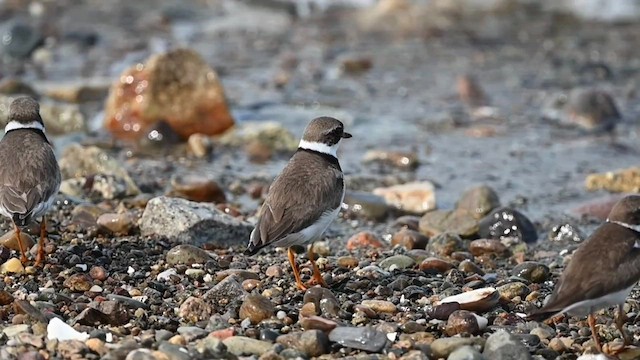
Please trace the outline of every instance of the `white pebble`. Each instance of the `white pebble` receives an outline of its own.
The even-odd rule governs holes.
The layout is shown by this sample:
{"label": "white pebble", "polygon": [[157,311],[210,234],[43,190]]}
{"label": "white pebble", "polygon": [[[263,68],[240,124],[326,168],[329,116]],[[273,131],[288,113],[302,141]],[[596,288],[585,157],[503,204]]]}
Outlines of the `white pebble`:
{"label": "white pebble", "polygon": [[127,272],[129,275],[133,275],[135,273],[135,269],[133,267],[129,266]]}
{"label": "white pebble", "polygon": [[394,342],[396,340],[397,336],[397,332],[390,332],[392,333],[387,333],[387,337],[389,341]]}
{"label": "white pebble", "polygon": [[172,275],[177,275],[177,271],[173,267],[162,272],[157,275],[157,281],[168,281]]}
{"label": "white pebble", "polygon": [[87,271],[88,267],[87,264],[76,264],[76,267],[80,268],[83,271]]}
{"label": "white pebble", "polygon": [[251,326],[251,322],[249,318],[245,318],[240,324],[242,329],[246,329],[250,327]]}
{"label": "white pebble", "polygon": [[279,310],[281,311],[278,311],[276,315],[279,320],[283,320],[287,315],[285,311]]}

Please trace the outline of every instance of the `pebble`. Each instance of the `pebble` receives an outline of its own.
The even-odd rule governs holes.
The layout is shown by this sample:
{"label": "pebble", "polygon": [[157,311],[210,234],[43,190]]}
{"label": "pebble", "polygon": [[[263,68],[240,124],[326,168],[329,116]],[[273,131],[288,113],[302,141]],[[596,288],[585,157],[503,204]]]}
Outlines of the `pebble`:
{"label": "pebble", "polygon": [[51,340],[55,339],[59,341],[72,340],[76,340],[85,341],[89,338],[89,334],[85,332],[79,332],[72,327],[67,324],[58,317],[53,317],[49,322],[47,326],[47,339]]}
{"label": "pebble", "polygon": [[126,357],[125,360],[158,360],[154,355],[152,351],[148,349],[136,349],[129,352]]}
{"label": "pebble", "polygon": [[555,335],[553,331],[542,327],[536,327],[530,331],[530,334],[533,335],[537,336],[540,340],[547,340]]}
{"label": "pebble", "polygon": [[370,193],[354,191],[347,191],[343,201],[343,209],[346,217],[351,219],[360,218],[368,219],[376,221],[382,221],[386,219],[390,211],[390,207],[382,197]]}
{"label": "pebble", "polygon": [[609,132],[613,130],[622,117],[613,98],[608,92],[597,89],[576,89],[569,94],[565,109],[568,122],[588,132],[595,133]]}
{"label": "pebble", "polygon": [[221,281],[230,275],[234,275],[242,280],[246,280],[251,279],[259,280],[259,275],[254,272],[241,269],[229,269],[216,272],[215,277],[216,281]]}
{"label": "pebble", "polygon": [[134,220],[132,215],[128,213],[112,214],[114,213],[106,213],[98,216],[96,223],[100,226],[106,229],[115,234],[122,234],[124,235],[129,234],[134,225]]}
{"label": "pebble", "polygon": [[459,302],[447,302],[436,306],[432,307],[428,314],[432,318],[440,320],[448,320],[449,316],[454,312],[461,309]]}
{"label": "pebble", "polygon": [[394,255],[382,260],[379,264],[380,268],[387,270],[390,270],[390,268],[401,269],[412,268],[415,264],[415,260],[408,256],[404,255]]}
{"label": "pebble", "polygon": [[106,280],[108,275],[106,270],[101,266],[92,266],[92,267],[89,272],[90,277],[95,280],[102,281]]}
{"label": "pebble", "polygon": [[0,273],[4,274],[15,273],[19,274],[24,272],[24,268],[21,262],[18,258],[12,258],[0,265]]}
{"label": "pebble", "polygon": [[363,163],[376,163],[391,166],[403,170],[415,170],[420,164],[417,152],[390,151],[382,150],[368,150],[363,157]]}
{"label": "pebble", "polygon": [[11,325],[6,327],[2,329],[2,332],[8,337],[14,337],[21,333],[28,331],[30,328],[30,326],[26,324],[20,324],[16,325]]}
{"label": "pebble", "polygon": [[88,291],[93,285],[93,279],[87,274],[81,273],[77,273],[68,277],[63,283],[66,288],[74,292],[81,292]]}
{"label": "pebble", "polygon": [[467,190],[463,193],[456,204],[456,208],[465,210],[472,215],[472,217],[478,220],[482,219],[482,218],[500,205],[499,197],[495,191],[490,187],[485,185],[474,187]]}
{"label": "pebble", "polygon": [[458,267],[459,270],[467,274],[477,274],[481,276],[485,276],[485,272],[476,264],[472,261],[468,259],[464,259],[466,260],[461,261]]}
{"label": "pebble", "polygon": [[503,330],[498,330],[498,331],[490,335],[487,339],[484,347],[483,356],[488,359],[499,360],[528,360],[532,358],[526,347],[517,339],[509,333]]}
{"label": "pebble", "polygon": [[95,338],[91,338],[85,341],[85,345],[92,351],[102,356],[102,355],[106,354],[107,350],[105,343],[105,342],[99,339]]}
{"label": "pebble", "polygon": [[192,245],[186,244],[182,244],[174,247],[168,251],[165,258],[168,265],[174,265],[181,264],[185,265],[202,264],[206,263],[211,257],[208,252],[198,247]]}
{"label": "pebble", "polygon": [[412,215],[404,215],[395,219],[392,224],[392,227],[397,228],[410,229],[408,230],[419,231],[419,225],[420,217]]}
{"label": "pebble", "polygon": [[180,335],[182,335],[187,344],[199,339],[203,338],[209,334],[209,332],[201,328],[194,326],[180,326],[177,330]]}
{"label": "pebble", "polygon": [[361,304],[379,313],[393,313],[397,312],[397,308],[392,302],[384,300],[362,300]]}
{"label": "pebble", "polygon": [[352,269],[358,266],[359,262],[359,260],[354,257],[350,256],[342,256],[338,258],[336,262],[338,267],[349,269]]}
{"label": "pebble", "polygon": [[433,354],[434,358],[446,358],[453,352],[459,348],[466,346],[471,346],[474,348],[481,349],[485,343],[485,339],[480,337],[450,337],[448,338],[443,338],[435,339],[431,344],[431,350]]}
{"label": "pebble", "polygon": [[207,244],[222,247],[244,244],[253,229],[252,225],[229,215],[218,209],[214,204],[193,202],[185,199],[160,196],[148,201],[140,221],[140,231],[143,236],[149,236],[160,233],[171,241],[176,241],[190,244],[194,246],[199,246]]}
{"label": "pebble", "polygon": [[419,269],[426,272],[435,271],[439,273],[445,273],[450,269],[454,268],[454,265],[448,262],[435,257],[429,257],[420,262]]}
{"label": "pebble", "polygon": [[494,254],[500,256],[505,256],[508,252],[508,248],[498,240],[490,239],[478,239],[470,242],[469,247],[469,251],[475,256]]}
{"label": "pebble", "polygon": [[[468,334],[475,335],[480,333],[481,331],[487,324],[485,319],[479,320],[480,317],[469,311],[463,310],[455,310],[449,317],[445,329],[445,333],[449,336],[453,336],[459,334]],[[483,324],[478,323],[482,320]]]}
{"label": "pebble", "polygon": [[199,321],[208,320],[213,313],[214,310],[212,306],[202,298],[198,297],[191,296],[186,299],[180,306],[178,312],[178,316],[185,321],[189,323],[195,323]]}
{"label": "pebble", "polygon": [[35,28],[31,25],[21,20],[13,20],[3,27],[1,37],[4,39],[1,45],[2,53],[15,59],[22,60],[28,59],[35,49],[44,43],[43,35]]}
{"label": "pebble", "polygon": [[523,278],[531,282],[538,283],[542,283],[548,279],[550,275],[550,271],[549,267],[543,264],[537,262],[531,261],[526,261],[522,263],[515,266],[511,271],[511,275],[514,276]]}
{"label": "pebble", "polygon": [[386,246],[379,237],[373,233],[368,231],[364,231],[356,234],[349,238],[346,246],[347,250],[353,250],[361,248],[382,248]]}
{"label": "pebble", "polygon": [[157,350],[167,356],[168,360],[191,360],[193,357],[185,347],[180,345],[172,344],[168,342],[161,342]]}
{"label": "pebble", "polygon": [[[301,317],[299,321],[301,326],[305,330],[320,330],[328,333],[339,325],[336,322],[319,316],[313,315]],[[307,304],[312,304],[311,302]]]}
{"label": "pebble", "polygon": [[223,344],[226,346],[228,351],[233,354],[238,356],[247,355],[254,355],[259,356],[268,351],[272,346],[270,342],[255,339],[242,336],[233,336],[223,340]]}
{"label": "pebble", "polygon": [[379,352],[384,347],[388,340],[386,334],[379,331],[369,326],[361,327],[342,327],[338,326],[329,333],[329,340],[343,346],[370,352]]}
{"label": "pebble", "polygon": [[[15,251],[20,251],[20,245],[17,240],[17,236],[15,234],[15,230],[11,230],[0,237],[0,245]],[[31,248],[35,245],[35,242],[31,236],[23,231],[21,231],[20,234],[21,241],[25,251]]]}
{"label": "pebble", "polygon": [[[340,309],[339,303],[334,294],[328,289],[320,287],[312,287],[305,292],[303,299],[303,306],[309,303],[313,303],[315,311],[316,311],[315,315],[322,315],[330,317],[337,316]],[[317,313],[319,309],[320,313]]]}
{"label": "pebble", "polygon": [[518,297],[523,300],[530,292],[530,289],[524,283],[520,282],[512,282],[498,287],[497,289],[500,294],[501,298],[511,302],[514,298]]}
{"label": "pebble", "polygon": [[427,251],[435,255],[440,256],[450,256],[453,252],[463,250],[463,243],[461,238],[457,234],[451,233],[442,233],[430,239],[430,240],[426,248]]}
{"label": "pebble", "polygon": [[282,276],[284,272],[281,266],[277,265],[270,265],[265,271],[265,275],[268,277],[273,277],[278,278]]}
{"label": "pebble", "polygon": [[290,348],[296,349],[309,357],[317,357],[329,353],[330,349],[329,339],[325,333],[319,330],[309,330],[302,332],[296,332],[279,336],[276,341],[278,343]]}
{"label": "pebble", "polygon": [[14,299],[13,295],[7,291],[3,289],[0,289],[0,306],[8,305],[12,303],[13,303]]}
{"label": "pebble", "polygon": [[404,211],[416,214],[422,214],[436,208],[436,202],[435,187],[432,182],[424,181],[419,182],[413,182],[382,188],[377,188],[373,190],[373,194],[383,197],[389,206],[393,206]]}
{"label": "pebble", "polygon": [[236,275],[232,275],[225,278],[210,289],[204,294],[203,299],[209,303],[213,303],[221,305],[227,304],[231,301],[241,301],[248,294],[243,288],[241,284],[243,279]]}
{"label": "pebble", "polygon": [[468,211],[459,209],[453,210],[436,210],[425,213],[420,220],[419,226],[420,232],[428,236],[432,237],[446,232],[456,234],[462,237],[471,237],[478,233],[478,221]]}
{"label": "pebble", "polygon": [[478,234],[483,238],[491,239],[516,238],[527,243],[533,243],[537,241],[538,237],[536,229],[529,219],[525,215],[514,209],[507,207],[501,207],[493,211],[488,215],[480,220]]}
{"label": "pebble", "polygon": [[482,354],[475,348],[471,346],[462,346],[451,353],[447,358],[447,360],[489,360],[482,356]]}
{"label": "pebble", "polygon": [[179,174],[172,176],[170,181],[171,189],[168,195],[180,197],[192,201],[199,202],[226,203],[226,196],[223,190],[214,180],[198,174]]}
{"label": "pebble", "polygon": [[414,249],[425,249],[430,239],[417,231],[409,229],[403,228],[394,234],[391,240],[391,244],[393,247],[397,246],[401,246],[409,250]]}
{"label": "pebble", "polygon": [[245,296],[245,299],[240,308],[239,315],[241,319],[249,319],[252,324],[257,324],[264,320],[268,319],[274,316],[275,308],[271,301],[266,297],[262,295],[252,295]]}

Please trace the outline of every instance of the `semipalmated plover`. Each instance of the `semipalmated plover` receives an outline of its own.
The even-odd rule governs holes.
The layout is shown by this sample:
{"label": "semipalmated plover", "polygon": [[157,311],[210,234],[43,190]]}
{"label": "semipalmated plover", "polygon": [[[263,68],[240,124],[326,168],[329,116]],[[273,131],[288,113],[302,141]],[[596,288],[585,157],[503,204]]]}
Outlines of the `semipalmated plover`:
{"label": "semipalmated plover", "polygon": [[61,176],[57,161],[52,147],[45,134],[45,128],[39,112],[39,103],[31,97],[21,97],[16,99],[11,103],[4,136],[0,142],[0,213],[12,220],[20,249],[22,262],[26,263],[27,259],[20,236],[20,228],[26,226],[31,220],[42,216],[40,237],[36,261],[36,265],[40,265],[44,259],[44,239],[46,235],[46,222],[45,213],[51,205],[60,186]]}
{"label": "semipalmated plover", "polygon": [[[271,185],[260,211],[259,219],[253,231],[245,254],[250,255],[257,253],[260,249],[268,245],[280,247],[288,247],[288,255],[298,288],[305,291],[307,287],[301,281],[299,270],[295,260],[295,252],[291,247],[305,245],[318,240],[339,213],[345,192],[344,177],[336,155],[340,141],[344,138],[350,138],[351,134],[344,131],[343,123],[336,119],[328,117],[319,117],[311,121],[306,128],[297,150],[280,174]],[[315,263],[312,245],[307,253],[313,268],[313,279],[322,286],[326,285]]]}
{"label": "semipalmated plover", "polygon": [[595,329],[595,319],[593,312],[616,305],[618,306],[615,322],[624,339],[625,346],[629,344],[629,339],[622,328],[627,319],[622,307],[633,287],[640,278],[640,195],[631,195],[622,199],[614,205],[607,220],[576,250],[556,285],[552,295],[543,307],[529,315],[529,319],[540,320],[565,313],[571,316],[589,316],[588,320],[596,347],[601,352],[602,348]]}

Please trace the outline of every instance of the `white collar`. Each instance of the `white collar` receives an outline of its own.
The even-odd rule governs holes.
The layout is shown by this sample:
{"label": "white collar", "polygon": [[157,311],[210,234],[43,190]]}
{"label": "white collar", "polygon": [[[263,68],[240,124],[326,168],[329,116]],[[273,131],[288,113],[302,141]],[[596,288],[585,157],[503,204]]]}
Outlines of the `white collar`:
{"label": "white collar", "polygon": [[43,124],[42,123],[38,121],[34,121],[29,123],[22,123],[14,120],[8,122],[5,127],[5,133],[6,133],[12,130],[23,129],[34,129],[42,131],[43,133],[45,132],[45,128]]}
{"label": "white collar", "polygon": [[339,146],[339,142],[331,146],[324,143],[311,141],[307,141],[302,139],[299,144],[299,148],[310,150],[325,154],[330,155],[337,158],[337,151]]}

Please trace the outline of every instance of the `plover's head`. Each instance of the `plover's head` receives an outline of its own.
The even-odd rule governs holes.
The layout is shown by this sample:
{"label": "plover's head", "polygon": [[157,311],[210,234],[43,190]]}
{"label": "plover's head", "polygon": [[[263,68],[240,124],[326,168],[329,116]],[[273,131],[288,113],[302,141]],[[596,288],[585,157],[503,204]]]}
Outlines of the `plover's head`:
{"label": "plover's head", "polygon": [[5,128],[5,133],[12,130],[31,128],[32,129],[36,129],[44,132],[44,125],[41,117],[39,113],[40,109],[38,102],[34,99],[30,97],[21,97],[14,99],[10,106],[8,120],[7,124]]}
{"label": "plover's head", "polygon": [[344,131],[344,126],[342,122],[334,118],[328,117],[319,117],[312,120],[307,126],[298,147],[319,152],[337,157],[337,150],[341,139],[346,138],[352,138],[351,134]]}
{"label": "plover's head", "polygon": [[638,229],[640,226],[640,195],[631,195],[625,197],[616,203],[609,214],[607,221],[625,226],[631,228]]}

